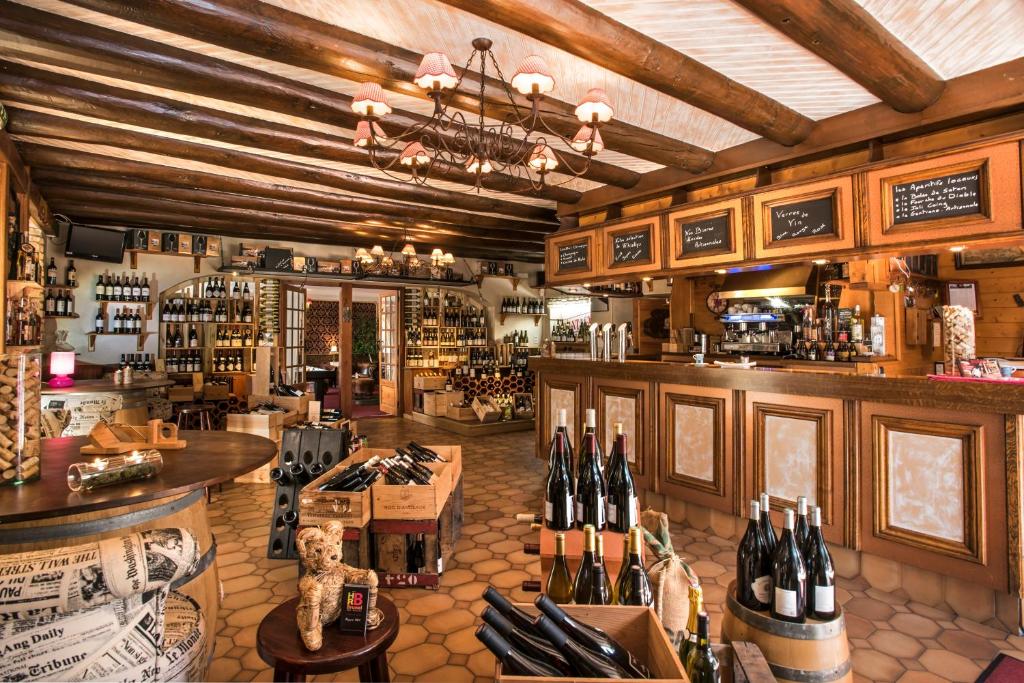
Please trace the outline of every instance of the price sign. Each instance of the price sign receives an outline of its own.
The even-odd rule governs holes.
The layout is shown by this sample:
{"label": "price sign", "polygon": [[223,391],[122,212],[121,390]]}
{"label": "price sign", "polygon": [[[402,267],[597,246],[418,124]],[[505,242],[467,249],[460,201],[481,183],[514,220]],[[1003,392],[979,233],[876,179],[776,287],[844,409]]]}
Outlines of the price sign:
{"label": "price sign", "polygon": [[590,244],[589,240],[580,240],[582,241],[565,244],[558,246],[558,262],[557,267],[558,273],[568,272],[576,270],[588,270],[590,267]]}
{"label": "price sign", "polygon": [[638,230],[620,233],[612,235],[612,265],[625,265],[635,263],[649,263],[652,259],[651,250],[652,228],[648,226]]}
{"label": "price sign", "polygon": [[682,233],[682,254],[688,255],[706,252],[731,250],[731,229],[730,213],[719,216],[712,217],[681,224],[679,229]]}
{"label": "price sign", "polygon": [[779,242],[814,237],[836,235],[834,212],[834,197],[830,196],[771,207],[771,242]]}
{"label": "price sign", "polygon": [[949,217],[980,214],[981,210],[981,177],[979,169],[965,172],[893,185],[892,190],[892,215],[894,224],[900,224],[939,219]]}

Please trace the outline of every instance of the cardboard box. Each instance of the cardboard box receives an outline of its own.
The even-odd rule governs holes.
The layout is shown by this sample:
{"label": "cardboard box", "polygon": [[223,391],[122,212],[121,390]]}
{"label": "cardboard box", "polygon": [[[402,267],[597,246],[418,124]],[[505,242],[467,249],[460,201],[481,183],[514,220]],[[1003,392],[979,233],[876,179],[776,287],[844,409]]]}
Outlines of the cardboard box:
{"label": "cardboard box", "polygon": [[482,395],[474,398],[472,404],[472,408],[479,421],[486,423],[498,421],[501,417],[502,411],[490,396]]}
{"label": "cardboard box", "polygon": [[208,236],[206,244],[206,256],[213,257],[222,255],[222,240],[220,237]]}
{"label": "cardboard box", "polygon": [[[535,417],[535,409],[533,401],[533,394],[526,392],[517,392],[513,394],[513,403],[514,417],[517,419],[531,419]],[[517,410],[516,406],[519,405],[521,396],[525,407]]]}
{"label": "cardboard box", "polygon": [[464,407],[453,405],[449,405],[446,410],[446,417],[461,421],[475,421],[478,419],[475,412],[472,407]]}
{"label": "cardboard box", "polygon": [[443,417],[447,416],[448,406],[452,403],[461,403],[464,398],[464,391],[436,391],[423,393],[423,413],[430,416],[439,416]]}
{"label": "cardboard box", "polygon": [[305,420],[308,413],[308,405],[310,397],[307,393],[297,397],[286,396],[251,394],[248,400],[250,407],[260,404],[269,403],[286,409],[286,410],[295,412],[298,420]]}
{"label": "cardboard box", "polygon": [[193,236],[188,234],[179,234],[178,239],[178,246],[177,253],[184,255],[193,255],[192,246],[192,242]]}
{"label": "cardboard box", "polygon": [[413,388],[428,391],[437,391],[444,390],[449,378],[445,375],[424,374],[422,375],[416,375],[413,380]]}
{"label": "cardboard box", "polygon": [[207,383],[203,385],[202,393],[203,399],[208,401],[221,400],[225,400],[229,398],[230,392],[230,386],[223,384],[213,384]]}

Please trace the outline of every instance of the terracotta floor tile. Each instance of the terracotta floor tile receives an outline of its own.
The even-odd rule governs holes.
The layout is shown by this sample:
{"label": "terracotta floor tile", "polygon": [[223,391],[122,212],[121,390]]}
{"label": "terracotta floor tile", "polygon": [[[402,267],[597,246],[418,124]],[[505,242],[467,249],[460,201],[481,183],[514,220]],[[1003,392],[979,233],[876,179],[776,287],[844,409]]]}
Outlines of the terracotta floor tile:
{"label": "terracotta floor tile", "polygon": [[423,625],[429,633],[448,634],[460,629],[468,627],[476,624],[476,618],[467,611],[455,609],[451,609],[429,616],[426,620]]}
{"label": "terracotta floor tile", "polygon": [[854,671],[869,680],[880,681],[894,681],[905,672],[903,665],[896,659],[884,653],[871,650],[856,650],[852,655]]}
{"label": "terracotta floor tile", "polygon": [[890,621],[894,629],[912,636],[920,638],[931,638],[936,636],[942,629],[932,620],[917,614],[896,614]]}
{"label": "terracotta floor tile", "polygon": [[957,654],[940,650],[928,650],[921,656],[921,662],[929,672],[943,676],[954,682],[970,683],[974,681],[981,672],[981,668],[969,659]]}
{"label": "terracotta floor tile", "polygon": [[942,646],[950,651],[972,659],[980,659],[991,660],[998,652],[998,648],[988,640],[972,633],[960,630],[945,631],[937,639]]}
{"label": "terracotta floor tile", "polygon": [[881,652],[897,658],[916,658],[923,652],[924,648],[919,641],[903,633],[886,631],[878,631],[867,639],[870,646]]}
{"label": "terracotta floor tile", "polygon": [[398,674],[406,674],[415,676],[439,667],[447,663],[448,651],[440,645],[425,643],[407,649],[396,654],[390,661],[391,668]]}

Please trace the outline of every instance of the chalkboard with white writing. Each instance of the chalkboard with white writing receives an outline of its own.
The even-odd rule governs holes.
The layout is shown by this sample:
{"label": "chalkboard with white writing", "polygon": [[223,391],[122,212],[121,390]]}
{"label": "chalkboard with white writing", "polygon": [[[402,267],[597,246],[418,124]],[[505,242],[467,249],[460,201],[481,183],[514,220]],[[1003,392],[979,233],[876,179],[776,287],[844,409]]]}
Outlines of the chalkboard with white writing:
{"label": "chalkboard with white writing", "polygon": [[682,223],[679,228],[682,234],[682,255],[690,255],[705,252],[729,251],[732,247],[731,242],[731,215],[727,213],[723,215]]}
{"label": "chalkboard with white writing", "polygon": [[590,267],[590,244],[589,240],[581,240],[581,241],[560,245],[558,247],[558,257],[557,272],[559,273],[583,270],[588,270]]}
{"label": "chalkboard with white writing", "polygon": [[625,265],[635,263],[648,263],[652,260],[651,249],[651,242],[653,230],[649,225],[641,229],[618,233],[612,235],[612,265]]}
{"label": "chalkboard with white writing", "polygon": [[892,185],[892,215],[894,224],[908,223],[981,213],[981,184],[980,171],[974,170],[960,173],[899,184]]}
{"label": "chalkboard with white writing", "polygon": [[834,211],[834,197],[830,196],[771,207],[771,242],[778,242],[804,238],[836,235]]}

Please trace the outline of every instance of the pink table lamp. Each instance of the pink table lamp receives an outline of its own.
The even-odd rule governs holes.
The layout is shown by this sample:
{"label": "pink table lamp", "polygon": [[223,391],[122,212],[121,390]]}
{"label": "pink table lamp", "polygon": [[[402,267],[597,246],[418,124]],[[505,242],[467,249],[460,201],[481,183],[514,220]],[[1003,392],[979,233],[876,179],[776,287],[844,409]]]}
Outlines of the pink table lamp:
{"label": "pink table lamp", "polygon": [[48,382],[48,386],[52,388],[61,388],[73,386],[74,382],[70,375],[74,374],[75,366],[75,353],[70,351],[50,353],[50,373],[52,377]]}

